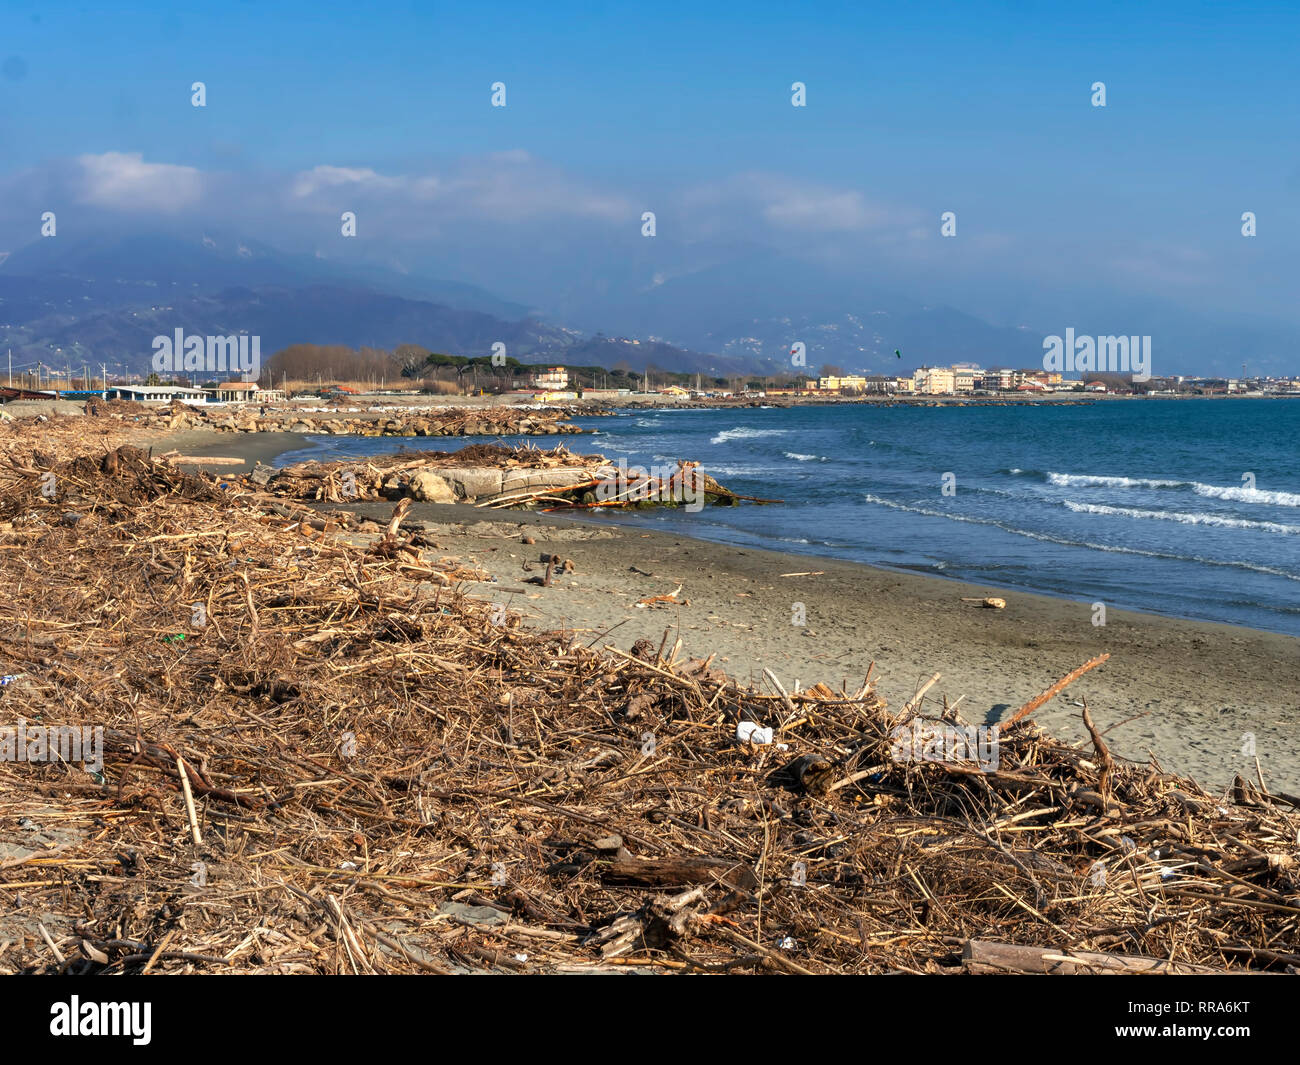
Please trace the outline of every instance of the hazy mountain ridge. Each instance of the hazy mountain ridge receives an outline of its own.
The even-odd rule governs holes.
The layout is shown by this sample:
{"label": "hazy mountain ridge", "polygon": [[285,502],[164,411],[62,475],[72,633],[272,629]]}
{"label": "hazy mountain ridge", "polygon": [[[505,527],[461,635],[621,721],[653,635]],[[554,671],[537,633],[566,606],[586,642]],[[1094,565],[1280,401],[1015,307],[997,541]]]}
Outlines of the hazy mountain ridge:
{"label": "hazy mountain ridge", "polygon": [[646,286],[634,270],[581,288],[560,315],[508,300],[470,283],[429,278],[360,260],[285,252],[235,234],[204,231],[90,235],[39,240],[0,260],[0,347],[13,347],[16,365],[106,362],[138,370],[146,364],[153,337],[179,329],[202,334],[260,334],[264,356],[296,342],[391,348],[405,342],[456,355],[484,355],[499,341],[520,360],[672,370],[717,376],[792,371],[791,346],[803,342],[809,374],[827,365],[871,373],[905,373],[921,364],[1040,365],[1045,336],[1073,327],[1079,335],[1152,335],[1154,373],[1238,376],[1244,361],[1251,374],[1285,373],[1293,366],[1300,335],[1286,324],[1194,316],[1173,307],[1138,301],[1103,314],[1085,313],[1086,293],[1061,303],[1080,312],[1067,316],[1045,304],[1024,308],[1025,324],[999,325],[953,307],[920,303],[901,291],[755,250],[742,260],[687,269]]}
{"label": "hazy mountain ridge", "polygon": [[[290,256],[253,241],[152,234],[118,238],[50,239],[19,249],[0,270],[0,345],[13,348],[18,363],[42,361],[47,365],[105,362],[138,372],[146,367],[154,338],[179,328],[196,335],[227,335],[240,332],[261,336],[263,357],[293,342],[388,348],[408,342],[453,355],[486,355],[495,343],[505,343],[508,355],[522,360],[582,362],[614,341],[588,341],[577,331],[542,321],[524,305],[505,301],[469,283],[423,279],[364,264],[355,267],[305,256]],[[705,357],[664,344],[646,348],[663,368],[704,369]],[[634,351],[628,344],[612,350],[622,354]]]}

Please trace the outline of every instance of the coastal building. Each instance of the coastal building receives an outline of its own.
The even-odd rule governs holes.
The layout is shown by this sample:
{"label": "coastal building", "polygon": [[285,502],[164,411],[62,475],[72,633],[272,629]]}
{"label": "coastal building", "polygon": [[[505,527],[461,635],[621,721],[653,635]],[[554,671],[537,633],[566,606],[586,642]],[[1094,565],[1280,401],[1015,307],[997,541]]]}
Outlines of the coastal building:
{"label": "coastal building", "polygon": [[219,402],[249,401],[257,387],[254,382],[238,381],[229,381],[207,386],[203,389],[209,394],[209,399]]}
{"label": "coastal building", "polygon": [[1015,371],[1009,368],[992,368],[985,371],[977,377],[975,387],[987,391],[1009,391],[1015,388],[1016,380]]}
{"label": "coastal building", "polygon": [[954,393],[968,393],[974,391],[976,379],[981,376],[983,371],[979,367],[968,366],[953,366]]}
{"label": "coastal building", "polygon": [[106,391],[104,398],[129,400],[144,403],[164,404],[177,400],[187,403],[201,404],[207,402],[207,393],[202,389],[176,385],[116,385]]}
{"label": "coastal building", "polygon": [[286,400],[286,394],[283,390],[262,388],[254,382],[238,381],[228,381],[219,384],[204,386],[209,398],[213,402],[248,402],[257,403],[280,402]]}
{"label": "coastal building", "polygon": [[915,392],[919,394],[935,395],[950,394],[955,391],[955,374],[952,368],[944,367],[928,367],[924,366],[914,372]]}
{"label": "coastal building", "polygon": [[[1034,384],[1045,390],[1052,384],[1052,374],[1045,370],[1039,369],[1020,369],[1015,372],[1015,386],[1018,391],[1025,384]],[[1060,383],[1060,374],[1056,374],[1056,383]]]}
{"label": "coastal building", "polygon": [[569,387],[569,376],[567,370],[563,367],[550,367],[544,372],[532,374],[530,379],[532,387],[546,391],[566,391]]}
{"label": "coastal building", "polygon": [[895,380],[895,386],[894,391],[899,394],[915,394],[915,381],[913,377],[897,377]]}
{"label": "coastal building", "polygon": [[850,375],[846,376],[831,376],[819,378],[818,389],[824,391],[843,392],[847,391],[860,392],[866,389],[866,378],[861,375]]}

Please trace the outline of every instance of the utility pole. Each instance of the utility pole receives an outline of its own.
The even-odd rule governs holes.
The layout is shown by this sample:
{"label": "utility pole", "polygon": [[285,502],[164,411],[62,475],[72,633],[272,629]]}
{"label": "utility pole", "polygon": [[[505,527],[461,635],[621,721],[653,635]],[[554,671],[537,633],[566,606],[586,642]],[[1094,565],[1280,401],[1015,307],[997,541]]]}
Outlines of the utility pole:
{"label": "utility pole", "polygon": [[13,387],[12,372],[12,348],[8,348],[8,383],[9,387]]}
{"label": "utility pole", "polygon": [[101,367],[102,377],[101,381],[103,388],[103,398],[107,399],[107,379],[106,364],[101,362]]}

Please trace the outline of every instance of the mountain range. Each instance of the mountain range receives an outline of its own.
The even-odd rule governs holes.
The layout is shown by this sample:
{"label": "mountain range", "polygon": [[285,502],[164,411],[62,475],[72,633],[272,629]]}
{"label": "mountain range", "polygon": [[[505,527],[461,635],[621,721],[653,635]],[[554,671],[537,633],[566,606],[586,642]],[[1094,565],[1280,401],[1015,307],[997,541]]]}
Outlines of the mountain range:
{"label": "mountain range", "polygon": [[[180,329],[198,335],[259,334],[266,356],[293,342],[391,348],[406,342],[454,355],[486,355],[500,341],[520,361],[662,369],[718,376],[789,371],[791,345],[803,342],[809,373],[829,364],[851,371],[898,373],[923,364],[1035,365],[1041,363],[1044,336],[1071,327],[1088,334],[1089,315],[1071,321],[1041,305],[1026,325],[998,325],[954,307],[922,302],[885,286],[869,285],[802,263],[756,254],[641,284],[620,280],[565,300],[564,307],[548,308],[512,301],[473,284],[421,276],[365,262],[346,262],[285,252],[235,233],[176,231],[46,238],[0,257],[0,348],[12,348],[15,367],[41,363],[58,368],[105,363],[119,371],[146,372],[154,338]],[[1291,326],[1203,318],[1180,309],[1141,303],[1126,311],[1118,328],[1114,312],[1095,316],[1095,335],[1122,331],[1156,336],[1155,373],[1235,375],[1246,361],[1252,373],[1287,373],[1300,339]]]}
{"label": "mountain range", "polygon": [[160,234],[44,239],[0,259],[0,347],[12,349],[16,366],[72,367],[105,363],[117,371],[147,372],[154,337],[179,329],[198,335],[258,334],[265,355],[296,342],[390,349],[405,342],[453,355],[485,355],[504,342],[507,354],[524,362],[565,362],[577,365],[627,365],[727,375],[762,369],[753,359],[713,355],[654,341],[638,344],[585,333],[548,321],[530,307],[502,299],[472,284],[414,276],[365,264],[344,266],[323,259],[283,253],[262,243],[233,236],[205,233],[194,235]]}

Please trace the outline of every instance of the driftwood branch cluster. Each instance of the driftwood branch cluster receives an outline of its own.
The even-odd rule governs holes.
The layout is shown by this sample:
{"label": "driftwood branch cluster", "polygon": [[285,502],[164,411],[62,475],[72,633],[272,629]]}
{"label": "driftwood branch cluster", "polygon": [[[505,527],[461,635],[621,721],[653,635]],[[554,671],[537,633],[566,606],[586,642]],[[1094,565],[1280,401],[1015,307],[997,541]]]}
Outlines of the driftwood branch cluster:
{"label": "driftwood branch cluster", "polygon": [[276,470],[262,466],[251,477],[273,494],[306,502],[348,503],[413,498],[436,502],[464,501],[487,509],[530,508],[552,511],[691,505],[736,505],[742,502],[777,502],[738,494],[721,485],[695,462],[681,461],[664,473],[615,466],[600,454],[574,454],[561,445],[545,450],[529,445],[510,447],[494,444],[474,444],[455,452],[408,450],[361,460],[307,461]]}
{"label": "driftwood branch cluster", "polygon": [[441,408],[377,409],[362,413],[356,404],[343,409],[313,410],[289,405],[265,409],[250,405],[231,406],[172,403],[151,415],[154,420],[169,429],[207,429],[220,432],[278,432],[395,437],[448,437],[575,434],[585,432],[564,419],[578,413],[589,417],[603,413],[573,408],[550,407],[542,408],[506,405],[465,408]]}
{"label": "driftwood branch cluster", "polygon": [[952,708],[925,705],[923,692],[894,714],[874,682],[791,691],[773,673],[763,691],[736,683],[708,660],[684,660],[673,638],[629,648],[525,629],[506,608],[465,594],[452,561],[426,561],[395,519],[370,548],[288,522],[262,496],[122,450],[54,464],[57,496],[44,497],[35,461],[11,462],[0,493],[0,728],[17,722],[103,727],[103,765],[0,761],[0,971],[349,972],[566,971],[628,966],[675,972],[1284,971],[1300,966],[1296,800],[1244,779],[1223,796],[1150,765],[1123,764],[1109,753],[1090,709],[1091,743],[1072,747],[1041,733],[1028,710],[999,734],[996,769],[962,757],[900,757],[899,737],[967,727]]}

